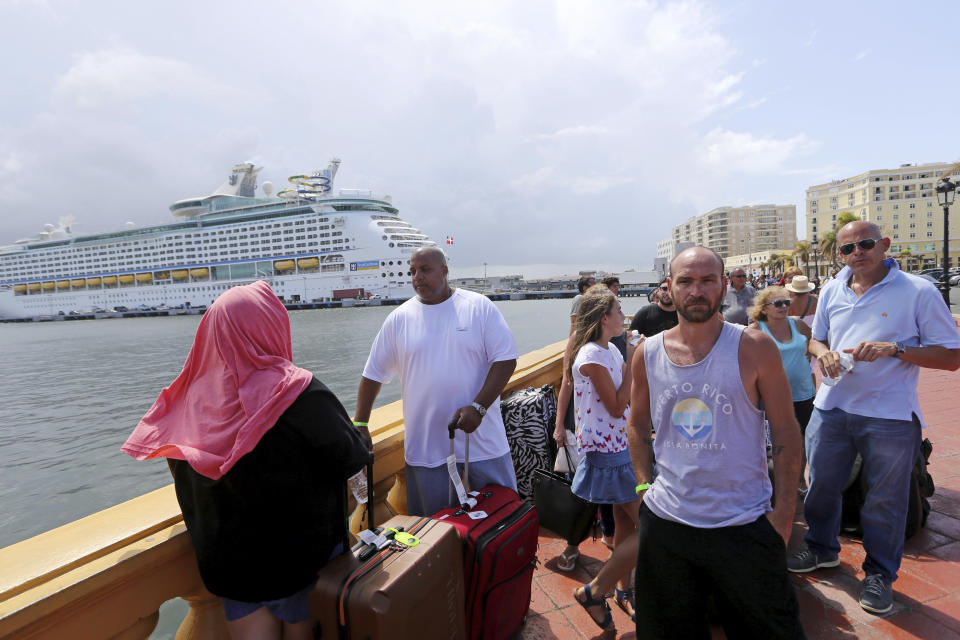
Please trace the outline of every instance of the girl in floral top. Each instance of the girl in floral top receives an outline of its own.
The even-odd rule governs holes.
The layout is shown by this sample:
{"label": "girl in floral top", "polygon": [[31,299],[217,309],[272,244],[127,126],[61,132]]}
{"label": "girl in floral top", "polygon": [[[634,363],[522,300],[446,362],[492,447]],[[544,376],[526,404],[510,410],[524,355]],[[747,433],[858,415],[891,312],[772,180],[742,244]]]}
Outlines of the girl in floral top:
{"label": "girl in floral top", "polygon": [[636,559],[639,504],[636,491],[636,480],[628,449],[626,430],[632,377],[629,363],[637,347],[628,343],[625,362],[617,348],[609,343],[610,339],[623,333],[625,318],[616,296],[605,287],[595,286],[585,293],[578,313],[572,353],[576,354],[569,373],[573,381],[578,447],[585,454],[574,475],[572,490],[577,496],[598,504],[605,503],[614,505],[615,533],[613,554],[593,581],[575,590],[574,597],[605,632],[614,627],[605,596],[616,583],[616,602],[627,614],[633,616],[633,599],[628,577]]}

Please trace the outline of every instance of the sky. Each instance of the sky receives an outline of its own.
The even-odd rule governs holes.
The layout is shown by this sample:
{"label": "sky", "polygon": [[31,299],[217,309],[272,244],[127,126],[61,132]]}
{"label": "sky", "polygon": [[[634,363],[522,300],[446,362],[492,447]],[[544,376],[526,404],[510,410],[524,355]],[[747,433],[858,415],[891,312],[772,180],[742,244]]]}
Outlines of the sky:
{"label": "sky", "polygon": [[181,198],[207,195],[222,183],[234,163],[249,161],[264,167],[259,177],[283,189],[287,176],[324,168],[332,156],[342,159],[336,188],[364,188],[391,195],[402,216],[447,248],[453,276],[513,274],[539,277],[599,268],[611,271],[651,268],[658,241],[669,236],[673,226],[721,205],[796,204],[801,237],[807,186],[902,164],[960,160],[956,112],[960,99],[960,28],[953,2],[703,2],[445,1],[205,2],[122,3],[87,0],[0,0],[0,245],[32,234],[70,214],[77,234],[173,221],[168,206]]}

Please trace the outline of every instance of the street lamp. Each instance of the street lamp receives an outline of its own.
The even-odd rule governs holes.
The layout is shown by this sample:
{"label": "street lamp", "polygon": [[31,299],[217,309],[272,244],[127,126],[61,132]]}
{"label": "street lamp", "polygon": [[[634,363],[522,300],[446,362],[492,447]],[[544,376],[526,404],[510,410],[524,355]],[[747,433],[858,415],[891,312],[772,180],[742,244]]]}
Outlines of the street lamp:
{"label": "street lamp", "polygon": [[819,286],[820,281],[819,272],[819,247],[816,233],[814,233],[811,242],[811,250],[813,254],[815,262],[815,285]]}
{"label": "street lamp", "polygon": [[941,283],[941,289],[944,300],[948,307],[950,306],[949,273],[949,208],[953,204],[956,191],[956,185],[948,178],[941,179],[936,188],[938,202],[943,208],[943,220],[944,224],[943,239],[943,249]]}

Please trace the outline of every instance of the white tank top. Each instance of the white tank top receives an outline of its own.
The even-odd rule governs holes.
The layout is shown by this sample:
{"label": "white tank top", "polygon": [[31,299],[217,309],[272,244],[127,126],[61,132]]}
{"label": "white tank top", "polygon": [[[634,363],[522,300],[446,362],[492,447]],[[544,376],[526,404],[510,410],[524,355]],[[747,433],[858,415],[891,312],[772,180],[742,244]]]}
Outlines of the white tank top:
{"label": "white tank top", "polygon": [[724,322],[720,336],[708,355],[696,364],[682,366],[672,363],[664,349],[662,333],[647,339],[644,348],[652,420],[656,434],[654,449],[658,475],[645,496],[645,503],[658,517],[700,528],[716,528],[750,523],[769,510],[772,490],[767,468],[764,414],[754,406],[743,387],[739,364],[739,344],[745,327]]}

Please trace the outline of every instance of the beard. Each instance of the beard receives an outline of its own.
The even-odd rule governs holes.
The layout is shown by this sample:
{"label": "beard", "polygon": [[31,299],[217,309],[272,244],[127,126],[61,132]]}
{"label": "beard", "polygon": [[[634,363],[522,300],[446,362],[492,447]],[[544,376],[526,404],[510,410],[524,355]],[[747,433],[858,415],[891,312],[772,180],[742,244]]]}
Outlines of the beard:
{"label": "beard", "polygon": [[[715,318],[722,304],[722,297],[718,297],[716,301],[712,302],[704,297],[699,297],[682,303],[678,300],[674,300],[674,304],[679,315],[683,317],[687,322],[697,324],[706,322],[711,319]],[[701,305],[696,309],[691,309],[690,307],[696,305]]]}

